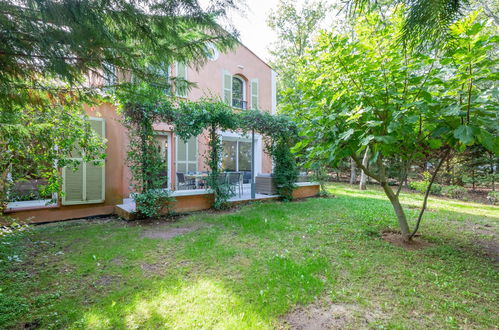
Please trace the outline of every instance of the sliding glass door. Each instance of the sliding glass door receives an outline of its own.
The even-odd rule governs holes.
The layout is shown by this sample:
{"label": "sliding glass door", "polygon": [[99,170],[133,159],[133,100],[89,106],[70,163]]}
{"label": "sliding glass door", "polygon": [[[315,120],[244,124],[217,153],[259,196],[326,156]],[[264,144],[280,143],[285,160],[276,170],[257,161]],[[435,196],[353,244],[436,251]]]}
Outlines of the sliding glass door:
{"label": "sliding glass door", "polygon": [[222,144],[223,148],[222,161],[222,171],[232,171],[247,172],[251,171],[251,141],[246,139],[238,138],[229,138],[223,137]]}

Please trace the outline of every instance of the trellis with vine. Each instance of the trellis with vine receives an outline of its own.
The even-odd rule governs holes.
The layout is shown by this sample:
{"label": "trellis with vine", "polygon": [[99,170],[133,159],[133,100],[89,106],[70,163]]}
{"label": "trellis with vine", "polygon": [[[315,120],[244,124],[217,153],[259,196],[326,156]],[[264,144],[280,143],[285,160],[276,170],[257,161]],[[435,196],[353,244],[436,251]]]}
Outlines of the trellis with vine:
{"label": "trellis with vine", "polygon": [[128,154],[128,162],[131,169],[134,192],[134,197],[137,202],[137,210],[144,215],[151,217],[158,215],[161,210],[161,200],[172,200],[163,189],[159,189],[157,181],[161,165],[153,127],[154,123],[162,122],[172,125],[179,139],[186,140],[207,132],[209,149],[206,164],[210,170],[207,180],[208,186],[213,192],[215,197],[214,208],[225,208],[230,195],[228,187],[219,179],[222,145],[218,132],[228,130],[246,133],[253,131],[264,136],[266,151],[272,156],[274,163],[273,177],[278,194],[290,201],[298,174],[295,159],[290,150],[296,140],[297,134],[296,126],[285,116],[254,110],[237,112],[221,101],[206,99],[195,102],[175,99],[150,90],[135,92],[122,93],[117,95],[120,105],[124,123],[129,132],[130,142]]}

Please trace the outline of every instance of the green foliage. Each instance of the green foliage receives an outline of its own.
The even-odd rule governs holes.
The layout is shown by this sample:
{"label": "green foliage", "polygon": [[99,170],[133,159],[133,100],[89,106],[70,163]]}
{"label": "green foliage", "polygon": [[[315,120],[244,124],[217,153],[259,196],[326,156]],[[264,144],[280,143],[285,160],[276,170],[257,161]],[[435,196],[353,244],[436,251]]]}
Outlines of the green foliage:
{"label": "green foliage", "polygon": [[[412,181],[408,183],[410,188],[419,192],[423,194],[425,193],[429,183],[428,181]],[[442,192],[442,186],[439,184],[434,183],[431,188],[430,190],[430,194],[436,195],[440,195]]]}
{"label": "green foliage", "polygon": [[319,28],[320,23],[324,20],[329,6],[325,2],[321,1],[311,3],[305,2],[302,8],[297,8],[298,4],[294,1],[286,0],[280,0],[275,10],[271,11],[267,18],[267,24],[277,35],[279,41],[272,45],[270,49],[272,58],[271,62],[272,66],[278,74],[277,79],[277,85],[279,93],[295,84],[296,73],[295,66],[300,59],[305,54],[305,50],[312,44],[312,40]]}
{"label": "green foliage", "polygon": [[287,116],[274,116],[268,113],[254,110],[241,112],[236,112],[229,106],[219,100],[203,99],[195,102],[183,100],[177,100],[165,95],[160,89],[144,84],[133,85],[116,93],[118,99],[120,103],[125,125],[129,129],[130,139],[128,157],[136,192],[146,192],[150,189],[157,189],[161,163],[154,137],[153,123],[164,122],[172,125],[177,136],[184,140],[206,133],[208,140],[209,151],[205,161],[210,170],[207,180],[208,186],[214,193],[215,197],[214,208],[219,209],[226,208],[228,200],[231,196],[230,187],[220,180],[221,175],[220,168],[222,150],[222,142],[219,136],[219,131],[234,131],[239,130],[243,132],[255,131],[266,136],[266,148],[272,155],[277,169],[278,183],[278,189],[284,198],[289,199],[296,177],[296,167],[294,158],[290,152],[290,148],[296,136],[296,126]]}
{"label": "green foliage", "polygon": [[298,176],[298,172],[296,162],[296,158],[291,151],[292,146],[296,143],[297,135],[297,129],[295,125],[288,116],[282,115],[272,115],[266,112],[255,111],[241,112],[241,126],[243,130],[249,131],[253,130],[265,136],[266,151],[271,155],[274,164],[273,175],[273,179],[276,185],[276,189],[278,193],[283,199],[288,201],[292,199],[292,193]]}
{"label": "green foliage", "polygon": [[150,218],[154,218],[159,216],[161,214],[169,214],[171,213],[170,209],[175,198],[171,196],[168,190],[164,189],[150,189],[140,193],[132,193],[132,198],[135,200],[137,212],[142,216]]}
{"label": "green foliage", "polygon": [[[325,165],[335,165],[348,156],[357,159],[368,146],[372,153],[371,162],[377,165],[376,172],[366,173],[382,183],[386,183],[386,159],[399,157],[407,169],[417,159],[421,159],[426,154],[448,155],[449,150],[462,151],[468,146],[478,144],[495,153],[499,152],[497,133],[497,109],[499,105],[497,97],[497,74],[493,69],[497,63],[497,54],[493,51],[498,39],[484,30],[484,23],[476,21],[476,14],[452,26],[450,32],[454,36],[453,43],[427,54],[421,50],[406,48],[398,42],[403,26],[403,13],[400,9],[386,20],[374,13],[358,19],[354,35],[322,32],[316,44],[305,56],[299,68],[296,88],[288,91],[284,110],[293,116],[301,132],[301,139],[295,148],[299,155],[308,159],[307,166],[317,161],[323,161]],[[399,202],[386,190],[393,203]],[[399,222],[405,222],[399,211]]]}
{"label": "green foliage", "polygon": [[[427,172],[423,172],[423,180],[421,181],[413,181],[409,182],[409,187],[412,189],[424,194],[426,192],[427,188],[430,183],[431,177],[432,176],[429,172],[425,171]],[[436,183],[433,183],[430,190],[430,194],[436,195],[440,195],[442,192],[442,186]]]}
{"label": "green foliage", "polygon": [[451,185],[447,186],[443,186],[442,189],[442,193],[443,195],[451,198],[460,199],[464,199],[467,192],[467,189],[463,187],[455,185]]}
{"label": "green foliage", "polygon": [[296,161],[294,156],[290,150],[292,146],[289,142],[289,140],[284,138],[279,138],[275,143],[272,149],[272,154],[274,161],[273,179],[275,183],[277,192],[285,201],[289,201],[292,199],[292,195],[298,175],[298,171],[296,165]]}
{"label": "green foliage", "polygon": [[204,129],[207,129],[209,152],[206,159],[206,163],[210,170],[207,180],[208,187],[213,191],[215,197],[214,206],[215,209],[222,209],[227,207],[227,202],[231,195],[228,185],[220,180],[221,174],[219,164],[221,163],[222,147],[222,143],[218,132],[221,130],[235,130],[239,127],[240,119],[237,114],[233,112],[232,108],[218,100],[201,100],[197,102],[181,102],[171,123],[179,137],[185,140],[198,135],[202,133]]}
{"label": "green foliage", "polygon": [[346,5],[354,15],[361,14],[377,11],[385,13],[395,10],[401,10],[397,7],[404,5],[407,9],[404,15],[403,28],[401,40],[416,47],[424,47],[429,48],[440,45],[453,38],[449,31],[449,27],[456,23],[460,19],[468,15],[470,11],[477,10],[481,12],[481,16],[492,21],[492,30],[496,33],[499,26],[499,17],[497,13],[499,9],[499,2],[492,0],[400,0],[396,1],[360,0],[349,0]]}
{"label": "green foliage", "polygon": [[492,191],[487,194],[487,199],[491,204],[498,205],[499,203],[499,192],[497,191]]}
{"label": "green foliage", "polygon": [[0,140],[5,142],[0,144],[0,212],[5,202],[9,200],[9,192],[12,185],[32,178],[43,179],[48,182],[41,195],[50,195],[54,193],[61,193],[61,180],[59,168],[75,165],[75,161],[68,158],[75,153],[82,153],[84,160],[102,159],[106,156],[103,151],[105,142],[93,132],[83,112],[83,103],[92,104],[91,100],[86,97],[80,98],[76,95],[66,94],[59,94],[53,91],[37,91],[29,94],[37,101],[32,104],[25,102],[21,105],[15,105],[11,108],[1,107],[0,116]]}
{"label": "green foliage", "polygon": [[118,85],[127,79],[117,80],[118,71],[127,77],[133,74],[134,81],[148,81],[166,88],[169,83],[165,78],[164,65],[178,60],[198,65],[207,59],[207,44],[214,44],[221,52],[235,45],[235,37],[216,21],[224,17],[227,9],[236,7],[232,0],[213,1],[204,11],[197,1],[179,0],[162,0],[151,2],[132,2],[124,0],[39,1],[33,0],[22,0],[17,2],[2,1],[0,5],[2,14],[0,24],[2,31],[9,31],[3,36],[1,50],[2,65],[0,75],[0,212],[4,208],[10,183],[6,180],[8,171],[14,176],[14,180],[30,178],[33,173],[49,182],[45,193],[60,192],[61,182],[59,167],[76,164],[69,159],[73,151],[83,151],[86,159],[103,159],[103,142],[96,137],[85,120],[84,105],[89,106],[102,102],[102,92],[108,93],[111,82],[100,83],[108,75]]}
{"label": "green foliage", "polygon": [[[207,57],[207,43],[213,43],[222,51],[234,45],[235,38],[216,21],[225,17],[226,11],[236,7],[233,1],[227,0],[212,2],[204,10],[197,1],[181,0],[160,0],[152,2],[132,2],[124,0],[105,1],[101,0],[55,1],[22,0],[15,2],[2,2],[1,7],[3,15],[1,22],[2,30],[11,31],[5,35],[2,50],[3,69],[0,74],[2,85],[0,93],[3,104],[37,103],[23,94],[16,96],[18,90],[45,88],[55,80],[59,81],[59,86],[49,86],[63,92],[69,87],[77,87],[83,90],[89,73],[101,76],[108,73],[116,75],[105,65],[113,65],[118,68],[133,72],[134,76],[149,80],[155,80],[164,63],[173,63],[176,59],[188,63],[202,63]],[[15,96],[9,99],[6,95]]]}
{"label": "green foliage", "polygon": [[164,206],[169,205],[173,200],[166,189],[161,189],[164,179],[160,175],[165,165],[161,157],[153,124],[171,120],[173,106],[170,100],[161,89],[145,84],[136,84],[117,92],[116,96],[120,104],[120,112],[123,118],[123,123],[128,133],[129,139],[127,155],[127,163],[132,174],[131,181],[133,189],[132,197],[135,201],[138,213],[144,217],[158,217]]}

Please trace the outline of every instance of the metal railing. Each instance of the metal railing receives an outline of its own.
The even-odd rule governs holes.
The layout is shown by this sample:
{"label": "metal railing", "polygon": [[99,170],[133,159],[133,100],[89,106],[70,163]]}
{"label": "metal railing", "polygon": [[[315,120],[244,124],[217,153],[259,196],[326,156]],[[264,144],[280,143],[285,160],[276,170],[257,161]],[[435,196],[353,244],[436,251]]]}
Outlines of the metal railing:
{"label": "metal railing", "polygon": [[248,102],[246,101],[234,99],[232,101],[232,106],[236,108],[243,109],[247,109],[248,105]]}

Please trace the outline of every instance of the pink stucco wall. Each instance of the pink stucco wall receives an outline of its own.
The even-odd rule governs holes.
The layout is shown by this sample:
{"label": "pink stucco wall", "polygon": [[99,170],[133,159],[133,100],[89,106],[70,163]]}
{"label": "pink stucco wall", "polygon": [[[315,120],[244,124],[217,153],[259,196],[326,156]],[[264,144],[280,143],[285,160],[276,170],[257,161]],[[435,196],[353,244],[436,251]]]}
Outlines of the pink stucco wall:
{"label": "pink stucco wall", "polygon": [[[197,84],[188,92],[187,98],[191,100],[197,100],[204,97],[217,98],[222,98],[223,88],[223,73],[226,71],[233,75],[237,75],[245,80],[245,89],[246,101],[250,102],[250,81],[254,79],[258,79],[259,85],[259,100],[258,109],[262,111],[272,112],[272,94],[274,90],[272,84],[272,68],[243,45],[239,45],[236,49],[231,52],[224,54],[220,54],[216,60],[208,60],[205,65],[198,69],[194,67],[188,67],[186,79]],[[272,170],[272,162],[269,154],[263,153],[260,169],[262,173],[270,173]],[[198,150],[200,155],[206,154],[207,150],[207,140],[205,135],[198,136]],[[207,170],[204,159],[201,156],[198,161],[198,168],[203,171]],[[175,65],[172,69],[173,76],[176,76]]]}

